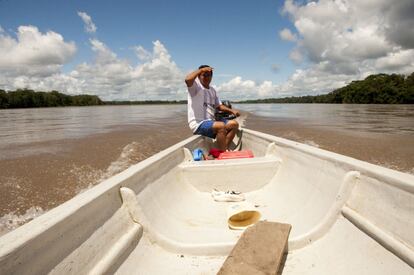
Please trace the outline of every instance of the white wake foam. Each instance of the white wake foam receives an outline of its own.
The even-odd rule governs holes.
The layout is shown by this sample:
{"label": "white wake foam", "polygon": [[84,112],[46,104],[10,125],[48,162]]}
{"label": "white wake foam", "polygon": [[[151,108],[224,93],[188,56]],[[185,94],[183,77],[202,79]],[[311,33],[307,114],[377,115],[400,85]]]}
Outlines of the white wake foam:
{"label": "white wake foam", "polygon": [[108,178],[126,169],[133,164],[134,160],[133,157],[137,155],[138,153],[139,143],[135,142],[132,142],[124,147],[118,159],[111,163],[104,174],[102,175],[101,180]]}
{"label": "white wake foam", "polygon": [[306,140],[302,143],[304,143],[311,146],[319,148],[320,147],[319,144],[318,144],[315,142],[311,140]]}
{"label": "white wake foam", "polygon": [[14,212],[11,212],[1,217],[0,218],[0,236],[1,236],[13,230],[22,225],[43,214],[46,212],[41,207],[37,206],[34,206],[30,208],[24,213],[25,214],[19,215]]}
{"label": "white wake foam", "polygon": [[244,127],[245,126],[245,122],[247,118],[248,115],[246,113],[242,113],[240,116],[235,119],[239,124],[240,127]]}
{"label": "white wake foam", "polygon": [[[136,162],[136,158],[141,156],[139,152],[139,143],[133,142],[124,147],[119,157],[109,165],[107,169],[105,170],[94,169],[93,167],[88,165],[84,166],[78,166],[74,165],[72,169],[68,172],[76,176],[79,188],[76,191],[77,194],[81,193],[87,190],[106,179],[126,169]],[[37,217],[47,212],[38,206],[33,206],[27,210],[24,214],[20,215],[14,211],[0,217],[0,236],[1,236],[11,231]],[[19,188],[21,186],[14,184]]]}
{"label": "white wake foam", "polygon": [[114,161],[110,163],[106,170],[93,170],[89,169],[90,167],[75,167],[70,171],[74,174],[76,174],[80,184],[79,183],[80,187],[77,193],[81,193],[89,189],[95,185],[113,176],[114,175],[123,171],[133,164],[135,164],[137,156],[141,158],[139,150],[140,144],[137,142],[132,142],[124,147],[121,153],[118,158]]}

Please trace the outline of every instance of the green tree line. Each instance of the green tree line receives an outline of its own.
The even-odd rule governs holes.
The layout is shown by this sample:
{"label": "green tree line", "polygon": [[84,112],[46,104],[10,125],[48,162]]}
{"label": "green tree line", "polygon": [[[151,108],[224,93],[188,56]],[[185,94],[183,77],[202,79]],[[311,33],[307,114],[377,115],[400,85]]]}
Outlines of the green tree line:
{"label": "green tree line", "polygon": [[26,89],[19,89],[15,91],[6,91],[0,89],[0,108],[22,108],[45,107],[77,106],[104,105],[103,101],[97,96],[93,95],[67,95],[56,91],[46,92],[36,92],[32,90]]}
{"label": "green tree line", "polygon": [[143,101],[104,101],[104,104],[107,105],[145,105],[164,104],[187,104],[187,100],[147,100]]}
{"label": "green tree line", "polygon": [[[408,76],[397,74],[381,74],[371,75],[360,81],[354,81],[344,87],[335,90],[327,94],[322,95],[263,99],[240,101],[236,103],[347,103],[370,104],[414,104],[414,72]],[[67,95],[57,91],[45,92],[38,92],[28,89],[19,89],[15,91],[6,91],[0,89],[0,108],[19,108],[42,107],[79,106],[102,105],[130,105],[153,104],[186,104],[187,100],[173,100],[169,101],[161,100],[131,101],[102,101],[97,95]]]}
{"label": "green tree line", "polygon": [[322,95],[293,97],[261,99],[241,101],[237,103],[346,103],[369,104],[414,104],[414,72],[408,76],[397,74],[393,74],[389,75],[385,74],[381,74],[371,75],[360,81],[354,81],[344,87],[335,90],[327,94]]}

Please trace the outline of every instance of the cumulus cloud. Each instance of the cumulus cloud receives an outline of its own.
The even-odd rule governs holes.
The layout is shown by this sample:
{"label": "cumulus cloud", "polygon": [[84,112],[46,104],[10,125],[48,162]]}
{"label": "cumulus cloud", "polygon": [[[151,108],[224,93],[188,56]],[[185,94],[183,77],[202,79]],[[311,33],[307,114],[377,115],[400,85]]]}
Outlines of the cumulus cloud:
{"label": "cumulus cloud", "polygon": [[279,32],[279,34],[282,40],[294,42],[298,41],[297,40],[297,36],[290,31],[289,29],[285,28]]}
{"label": "cumulus cloud", "polygon": [[284,4],[283,13],[289,17],[296,29],[298,36],[294,38],[291,32],[284,28],[280,33],[282,39],[289,41],[295,41],[296,45],[289,55],[290,59],[296,63],[302,63],[305,59],[308,61],[306,69],[296,71],[290,78],[288,82],[278,87],[284,90],[290,90],[294,93],[301,93],[307,90],[314,93],[327,90],[328,91],[343,85],[352,80],[362,78],[371,73],[411,73],[414,69],[414,58],[412,54],[414,47],[414,17],[414,2],[410,0],[403,0],[395,2],[383,0],[362,1],[354,0],[322,0],[309,2],[286,0]]}
{"label": "cumulus cloud", "polygon": [[376,67],[382,70],[388,71],[403,70],[401,71],[411,72],[413,68],[414,52],[413,48],[408,50],[402,50],[397,52],[393,52],[384,57],[379,58],[375,63],[375,67]]}
{"label": "cumulus cloud", "polygon": [[141,46],[136,46],[132,48],[139,60],[144,61],[144,62],[150,60],[152,56],[151,57],[151,53]]}
{"label": "cumulus cloud", "polygon": [[[15,38],[0,31],[0,52],[8,54],[0,55],[0,88],[10,90],[21,88],[28,88],[45,91],[56,90],[71,94],[95,94],[106,100],[152,100],[159,99],[164,100],[185,99],[187,94],[183,80],[185,76],[173,60],[167,49],[161,41],[154,41],[152,49],[146,49],[140,45],[131,47],[141,62],[134,64],[129,60],[121,58],[102,41],[96,38],[89,39],[90,47],[94,54],[94,59],[90,62],[84,62],[79,64],[71,71],[67,73],[62,73],[62,66],[70,61],[76,52],[76,46],[74,42],[66,42],[60,34],[50,31],[46,33],[41,33],[36,26],[20,26]],[[96,31],[96,27],[89,16],[83,12],[77,12],[85,23],[86,31],[92,33]]]}
{"label": "cumulus cloud", "polygon": [[295,96],[323,94],[332,91],[333,88],[343,86],[350,81],[349,76],[341,74],[337,75],[330,72],[326,72],[326,69],[324,68],[325,64],[321,64],[307,69],[297,69],[290,77],[288,81],[282,84],[278,88],[279,92],[283,94],[293,95]]}
{"label": "cumulus cloud", "polygon": [[[163,44],[159,41],[154,41],[151,53],[151,57],[147,62],[135,66],[130,64],[127,60],[121,59],[102,42],[96,39],[91,39],[90,44],[92,49],[95,53],[95,60],[90,63],[81,63],[73,70],[67,74],[58,73],[45,77],[37,77],[24,75],[13,78],[9,83],[8,87],[19,88],[29,87],[36,90],[57,90],[72,94],[86,93],[99,95],[103,100],[149,100],[160,99],[165,100],[184,99],[186,95],[186,91],[183,83],[184,75],[174,62]],[[0,83],[3,81],[0,76]]]}
{"label": "cumulus cloud", "polygon": [[0,84],[2,84],[3,88],[7,90],[12,90],[22,88],[28,88],[33,89],[37,91],[48,91],[55,90],[63,92],[70,94],[77,94],[86,93],[82,89],[82,83],[78,81],[78,79],[72,77],[61,73],[57,73],[52,75],[44,77],[34,76],[22,75],[7,79],[6,80],[0,76]]}
{"label": "cumulus cloud", "polygon": [[402,0],[395,2],[384,0],[361,1],[355,0],[334,0],[302,1],[286,0],[282,12],[292,21],[295,31],[293,32],[287,28],[280,30],[279,35],[282,40],[295,43],[293,50],[289,53],[289,57],[295,64],[305,64],[304,68],[296,70],[285,83],[275,84],[269,81],[258,83],[237,77],[218,87],[223,96],[232,99],[242,98],[294,96],[326,93],[343,86],[353,80],[365,78],[368,74],[381,73],[396,73],[409,74],[414,71],[414,19],[414,2],[410,0]]}
{"label": "cumulus cloud", "polygon": [[406,49],[414,49],[414,15],[414,1],[406,0],[401,0],[399,1],[392,2],[392,4],[387,6],[388,10],[387,10],[385,19],[387,23],[385,27],[385,32],[387,39],[393,43],[401,46]]}
{"label": "cumulus cloud", "polygon": [[83,63],[77,66],[69,75],[76,79],[81,85],[82,90],[99,95],[104,99],[117,100],[140,100],[159,99],[168,100],[180,98],[185,98],[185,90],[183,86],[184,75],[172,59],[164,45],[158,40],[154,42],[152,52],[144,49],[141,45],[133,48],[139,48],[147,53],[145,57],[146,62],[135,66],[130,64],[128,60],[121,59],[102,42],[96,39],[90,40],[92,50],[95,52],[95,59],[93,63]]}
{"label": "cumulus cloud", "polygon": [[293,49],[289,54],[289,58],[295,63],[298,64],[302,63],[303,59],[303,55],[300,50],[299,48],[297,48]]}
{"label": "cumulus cloud", "polygon": [[131,64],[129,60],[120,58],[103,42],[97,39],[90,39],[89,43],[94,55],[93,61],[89,63],[84,62],[78,65],[70,72],[65,74],[61,70],[62,66],[72,58],[76,51],[76,45],[72,42],[65,42],[60,34],[53,32],[42,33],[34,26],[22,26],[18,28],[17,39],[0,33],[0,52],[7,52],[7,55],[0,55],[0,84],[4,89],[29,88],[37,90],[57,90],[71,94],[89,93],[98,95],[105,100],[138,100],[161,99],[167,100],[176,99],[184,99],[186,95],[185,87],[183,83],[184,75],[172,59],[165,46],[158,40],[154,42],[151,50],[145,49],[141,46],[132,47],[137,53],[141,61],[141,64]]}
{"label": "cumulus cloud", "polygon": [[73,57],[76,52],[76,46],[74,42],[65,42],[61,35],[52,31],[41,33],[36,26],[20,26],[17,31],[16,38],[4,33],[0,34],[0,52],[8,54],[0,54],[0,71],[3,78],[21,76],[21,75],[42,77],[51,75],[59,72],[61,67]]}
{"label": "cumulus cloud", "polygon": [[[295,95],[320,94],[345,85],[353,80],[363,78],[372,73],[410,73],[414,71],[414,24],[412,15],[414,7],[413,0],[401,0],[395,3],[387,0],[358,1],[354,0],[334,0],[302,1],[286,0],[282,12],[292,21],[292,27],[280,30],[279,35],[281,39],[293,43],[293,48],[289,54],[291,60],[302,67],[294,72],[285,83],[280,84],[269,81],[258,82],[237,76],[217,86],[221,98],[233,100],[276,97]],[[138,45],[129,47],[136,55],[138,62],[133,62],[120,57],[102,41],[96,38],[90,39],[89,44],[95,56],[92,61],[78,64],[71,72],[62,73],[61,69],[76,53],[76,43],[65,41],[61,35],[51,31],[43,33],[33,26],[20,26],[15,36],[8,35],[0,26],[0,52],[8,53],[0,56],[0,84],[2,88],[11,89],[28,87],[38,90],[57,90],[73,94],[85,93],[96,94],[105,100],[115,100],[182,99],[186,98],[186,89],[183,80],[185,75],[176,64],[162,41],[154,41],[151,50]],[[89,15],[83,12],[77,12],[85,24],[85,30],[91,34],[97,31]],[[278,65],[272,65],[271,69],[276,72],[280,69]]]}
{"label": "cumulus cloud", "polygon": [[230,100],[243,100],[259,98],[263,98],[272,97],[280,95],[278,90],[278,86],[274,85],[271,81],[264,81],[261,83],[257,83],[251,80],[243,80],[241,76],[237,76],[227,82],[217,86],[220,98]]}
{"label": "cumulus cloud", "polygon": [[[148,50],[141,46],[130,47],[140,60],[140,64],[133,64],[128,60],[121,58],[102,41],[95,38],[89,40],[90,46],[95,58],[89,63],[84,62],[77,65],[71,72],[65,73],[61,71],[62,66],[72,58],[76,51],[76,45],[72,42],[65,42],[60,34],[53,32],[41,33],[35,26],[19,26],[16,39],[0,31],[0,52],[7,52],[7,55],[0,55],[0,84],[3,89],[12,90],[18,88],[29,88],[37,90],[57,90],[71,94],[79,94],[84,93],[95,94],[106,100],[140,100],[161,99],[165,100],[178,99],[184,99],[186,95],[185,85],[183,84],[184,74],[172,59],[165,46],[158,40],[153,43],[153,48]],[[90,33],[96,32],[96,28],[90,16],[83,12],[77,12],[85,24],[85,30]]]}
{"label": "cumulus cloud", "polygon": [[93,22],[92,19],[87,13],[83,12],[78,12],[78,14],[81,18],[83,21],[85,25],[85,31],[89,33],[96,33],[97,28]]}
{"label": "cumulus cloud", "polygon": [[328,60],[336,61],[351,60],[362,60],[376,58],[386,55],[392,49],[392,45],[387,41],[381,27],[380,13],[371,15],[367,14],[358,7],[359,1],[352,1],[344,2],[340,1],[322,0],[318,2],[311,2],[303,6],[296,6],[291,0],[287,0],[285,6],[285,13],[292,9],[292,5],[296,7],[290,14],[294,21],[294,24],[301,37],[299,45],[306,53],[309,59],[315,63]]}

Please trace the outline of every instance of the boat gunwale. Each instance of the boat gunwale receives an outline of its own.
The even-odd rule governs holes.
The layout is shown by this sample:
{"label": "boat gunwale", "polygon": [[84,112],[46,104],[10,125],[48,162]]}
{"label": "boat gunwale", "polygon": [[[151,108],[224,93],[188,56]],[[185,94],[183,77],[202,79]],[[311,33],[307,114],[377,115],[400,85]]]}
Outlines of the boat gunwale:
{"label": "boat gunwale", "polygon": [[382,178],[380,179],[386,184],[391,185],[400,189],[414,194],[414,175],[413,175],[374,164],[337,153],[302,143],[293,141],[248,129],[242,129],[247,133],[258,136],[268,141],[277,143],[276,145],[293,149],[319,158],[337,163],[345,164],[349,170],[356,170],[362,174],[376,179]]}
{"label": "boat gunwale", "polygon": [[[138,172],[152,165],[163,158],[173,153],[181,148],[185,145],[197,140],[200,136],[192,136],[184,140],[167,148],[148,158],[131,166],[125,170],[105,180],[82,193],[76,195],[72,198],[23,225],[11,231],[0,237],[0,259],[18,249],[26,243],[40,236],[52,228],[83,209],[99,197],[103,196],[114,188],[121,188],[123,182],[132,177]],[[122,202],[120,196],[120,206]]]}

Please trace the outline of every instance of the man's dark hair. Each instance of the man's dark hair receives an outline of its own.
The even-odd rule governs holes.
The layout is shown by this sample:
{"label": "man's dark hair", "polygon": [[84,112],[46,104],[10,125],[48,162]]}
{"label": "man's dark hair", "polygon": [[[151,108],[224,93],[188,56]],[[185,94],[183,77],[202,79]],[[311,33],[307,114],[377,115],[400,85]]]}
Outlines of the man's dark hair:
{"label": "man's dark hair", "polygon": [[208,65],[200,65],[198,69],[204,68],[207,67],[211,67]]}

